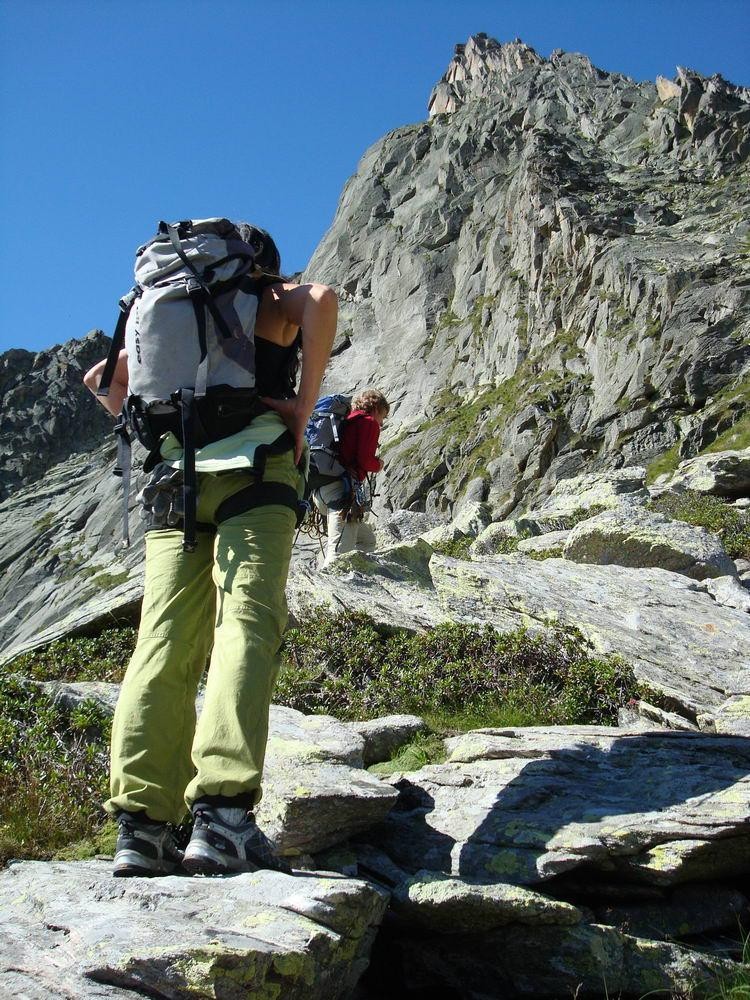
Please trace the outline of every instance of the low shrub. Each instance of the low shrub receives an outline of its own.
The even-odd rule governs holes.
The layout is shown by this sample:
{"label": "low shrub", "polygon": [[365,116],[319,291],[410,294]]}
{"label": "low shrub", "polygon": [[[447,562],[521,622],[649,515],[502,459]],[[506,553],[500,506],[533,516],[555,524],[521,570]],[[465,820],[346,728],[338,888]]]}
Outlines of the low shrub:
{"label": "low shrub", "polygon": [[492,539],[492,548],[493,554],[514,554],[518,549],[518,545],[521,537],[506,535],[498,535]]}
{"label": "low shrub", "polygon": [[648,505],[650,509],[660,512],[674,519],[684,521],[692,525],[703,527],[719,536],[730,558],[743,558],[750,559],[750,513],[733,508],[727,501],[715,496],[688,490],[680,494],[665,494],[651,501]]}
{"label": "low shrub", "polygon": [[15,677],[0,677],[0,866],[11,857],[46,858],[72,841],[94,837],[106,820],[100,806],[107,792],[107,765],[110,722],[108,717],[95,703],[87,702],[71,713],[64,711],[39,690]]}
{"label": "low shrub", "polygon": [[387,630],[362,613],[345,612],[334,617],[324,612],[287,634],[284,647],[285,660],[274,700],[307,713],[326,712],[344,719],[371,718],[395,712],[415,712],[437,722],[442,730],[483,725],[510,711],[519,724],[613,722],[618,708],[638,693],[632,671],[618,656],[596,657],[590,642],[576,629],[552,624],[546,631],[534,634],[524,629],[498,634],[489,625],[482,628],[456,624],[443,624],[417,634]]}
{"label": "low shrub", "polygon": [[56,680],[69,682],[97,680],[111,682],[121,681],[135,645],[138,630],[127,625],[107,630],[95,637],[78,636],[56,640],[44,647],[19,655],[3,667],[4,672],[16,673],[40,681]]}
{"label": "low shrub", "polygon": [[433,543],[432,547],[435,552],[453,558],[465,560],[471,560],[470,549],[473,539],[469,537],[462,537],[451,541],[445,541]]}

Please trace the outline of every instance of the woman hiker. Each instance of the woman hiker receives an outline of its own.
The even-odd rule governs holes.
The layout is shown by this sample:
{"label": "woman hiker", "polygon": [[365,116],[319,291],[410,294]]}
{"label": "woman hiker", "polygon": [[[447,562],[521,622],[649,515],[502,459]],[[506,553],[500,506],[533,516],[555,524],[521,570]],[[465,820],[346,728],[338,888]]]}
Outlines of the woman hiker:
{"label": "woman hiker", "polygon": [[[285,588],[296,522],[295,513],[288,506],[260,505],[217,522],[217,511],[253,483],[250,473],[257,442],[279,439],[288,428],[294,443],[287,451],[267,457],[262,485],[291,487],[302,495],[303,432],[316,400],[335,334],[338,302],[332,288],[319,284],[298,285],[273,276],[263,286],[254,327],[256,387],[268,409],[237,433],[201,447],[195,452],[198,484],[197,519],[200,527],[195,551],[184,552],[181,526],[162,514],[181,498],[178,469],[183,450],[175,437],[162,438],[161,458],[143,494],[147,518],[145,589],[137,644],[124,680],[113,723],[111,754],[111,796],[105,807],[120,825],[113,868],[116,876],[169,874],[181,865],[192,874],[217,874],[266,868],[288,871],[256,824],[252,810],[260,798],[270,702],[279,666],[278,654],[287,616]],[[263,230],[236,223],[240,239],[255,246],[258,274],[280,275],[280,258],[273,240]],[[128,356],[121,351],[109,396],[100,400],[115,417],[128,393]],[[183,821],[189,808],[195,821],[191,839],[183,858],[173,836],[173,826]],[[204,708],[196,726],[195,697],[210,652]],[[105,367],[102,361],[85,374],[84,383],[95,394]],[[300,327],[302,356],[299,390],[294,392]]]}
{"label": "woman hiker", "polygon": [[[383,461],[376,456],[381,428],[390,410],[390,405],[383,393],[375,389],[367,389],[352,398],[351,409],[343,424],[338,451],[338,460],[347,470],[350,476],[362,483],[368,474],[383,471]],[[364,514],[354,502],[340,509],[340,504],[347,492],[347,485],[343,482],[315,491],[314,498],[316,506],[327,517],[327,542],[324,566],[329,566],[337,555],[357,549],[370,550],[376,546],[373,528],[364,519]]]}

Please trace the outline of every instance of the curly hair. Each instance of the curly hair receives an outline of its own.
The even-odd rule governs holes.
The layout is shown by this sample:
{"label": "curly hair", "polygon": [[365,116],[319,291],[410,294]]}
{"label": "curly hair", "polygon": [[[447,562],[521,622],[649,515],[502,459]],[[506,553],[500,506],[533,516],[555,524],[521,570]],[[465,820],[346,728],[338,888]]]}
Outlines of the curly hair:
{"label": "curly hair", "polygon": [[390,410],[390,405],[383,393],[375,389],[367,389],[353,397],[351,404],[353,410],[362,410],[367,413],[371,414],[383,410],[387,416]]}

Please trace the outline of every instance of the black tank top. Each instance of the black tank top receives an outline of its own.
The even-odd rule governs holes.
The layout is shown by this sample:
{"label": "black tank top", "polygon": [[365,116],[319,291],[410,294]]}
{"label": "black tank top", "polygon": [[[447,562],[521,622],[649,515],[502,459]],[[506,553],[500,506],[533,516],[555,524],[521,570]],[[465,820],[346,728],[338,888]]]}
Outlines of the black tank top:
{"label": "black tank top", "polygon": [[300,338],[299,333],[297,337],[290,345],[286,347],[261,337],[255,336],[255,353],[256,387],[259,395],[274,398],[290,398],[294,396],[298,363],[298,349]]}

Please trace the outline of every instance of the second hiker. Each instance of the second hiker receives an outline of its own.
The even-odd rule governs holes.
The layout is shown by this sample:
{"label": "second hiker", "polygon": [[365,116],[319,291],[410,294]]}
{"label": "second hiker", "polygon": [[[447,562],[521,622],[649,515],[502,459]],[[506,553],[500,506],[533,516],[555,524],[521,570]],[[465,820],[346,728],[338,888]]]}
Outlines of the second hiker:
{"label": "second hiker", "polygon": [[[312,460],[317,462],[320,475],[313,495],[316,506],[327,519],[327,544],[324,565],[329,566],[336,556],[356,549],[369,550],[375,547],[374,529],[365,521],[366,512],[357,501],[358,485],[364,482],[368,475],[383,471],[383,462],[377,455],[380,431],[391,407],[383,393],[375,389],[367,389],[352,398],[350,411],[338,425],[339,444],[321,456],[312,446]],[[349,402],[345,397],[336,396],[325,398],[332,411],[330,418],[331,426],[336,430],[335,415],[337,406],[348,408]],[[320,400],[313,415],[313,421],[319,412]]]}

